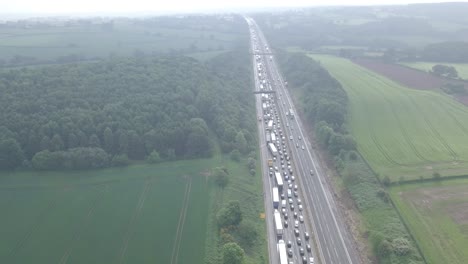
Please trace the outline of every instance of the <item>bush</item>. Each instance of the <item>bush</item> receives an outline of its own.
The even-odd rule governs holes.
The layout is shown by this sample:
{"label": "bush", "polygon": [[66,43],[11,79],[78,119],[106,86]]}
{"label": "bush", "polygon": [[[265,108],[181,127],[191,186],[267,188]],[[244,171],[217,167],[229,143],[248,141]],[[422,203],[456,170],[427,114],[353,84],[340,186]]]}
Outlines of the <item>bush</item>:
{"label": "bush", "polygon": [[258,236],[258,232],[253,222],[243,220],[239,226],[238,231],[239,236],[241,240],[241,244],[245,247],[244,248],[253,246]]}
{"label": "bush", "polygon": [[230,156],[231,159],[237,162],[240,162],[241,156],[240,152],[238,151],[240,150],[235,149],[231,151]]}
{"label": "bush", "polygon": [[159,153],[157,151],[153,150],[150,154],[147,159],[147,162],[151,164],[159,163],[161,160]]}
{"label": "bush", "polygon": [[229,176],[227,172],[228,171],[222,168],[218,167],[213,170],[213,171],[215,182],[216,184],[222,188],[225,188],[229,182]]}
{"label": "bush", "polygon": [[408,255],[412,250],[411,246],[408,240],[400,237],[393,240],[392,245],[393,251],[396,255],[401,256]]}
{"label": "bush", "polygon": [[130,161],[127,155],[125,154],[121,154],[119,155],[115,155],[112,160],[112,165],[115,166],[126,166],[130,164]]}
{"label": "bush", "polygon": [[237,201],[230,201],[225,207],[220,210],[217,216],[217,221],[220,228],[231,226],[235,226],[239,224],[241,222],[242,218],[242,214],[240,206],[240,203]]}

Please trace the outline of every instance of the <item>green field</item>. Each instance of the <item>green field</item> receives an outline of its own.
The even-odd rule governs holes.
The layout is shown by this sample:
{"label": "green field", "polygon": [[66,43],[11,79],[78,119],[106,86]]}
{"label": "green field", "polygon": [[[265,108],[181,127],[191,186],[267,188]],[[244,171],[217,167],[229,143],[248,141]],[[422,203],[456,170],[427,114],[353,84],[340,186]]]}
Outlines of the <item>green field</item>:
{"label": "green field", "polygon": [[429,264],[447,263],[456,264],[468,263],[468,216],[468,195],[466,191],[468,187],[468,179],[462,179],[448,180],[441,182],[433,182],[414,184],[408,184],[391,188],[391,197],[404,219],[418,243],[426,259]]}
{"label": "green field", "polygon": [[404,63],[400,63],[403,65],[420,70],[427,72],[431,70],[434,65],[439,64],[445,65],[452,66],[457,70],[459,77],[463,79],[468,80],[468,64],[456,63],[446,63],[440,62],[442,63],[426,62],[406,62]]}
{"label": "green field", "polygon": [[468,141],[468,108],[446,96],[429,91],[409,89],[373,72],[354,64],[348,60],[335,57],[313,55],[312,57],[320,61],[343,86],[349,97],[350,102],[349,121],[351,131],[357,142],[358,149],[374,170],[382,177],[387,176],[393,181],[415,179],[432,177],[434,172],[439,172],[443,176],[468,174],[468,144],[464,144]]}
{"label": "green field", "polygon": [[[187,54],[204,52],[223,51],[229,51],[240,42],[244,41],[248,38],[247,31],[243,34],[216,30],[204,29],[181,27],[175,22],[171,25],[138,24],[134,21],[116,20],[111,30],[104,30],[101,25],[84,24],[70,25],[60,25],[47,27],[19,28],[4,28],[0,34],[0,59],[8,61],[17,55],[21,56],[32,57],[36,60],[54,60],[59,57],[73,54],[84,55],[87,60],[97,57],[108,57],[111,53],[125,56],[132,55],[137,51],[148,54],[155,53],[178,53]],[[230,27],[229,22],[225,24]]]}
{"label": "green field", "polygon": [[116,168],[81,172],[21,172],[0,174],[0,209],[2,213],[0,229],[0,263],[200,263],[204,263],[206,234],[209,211],[209,193],[212,188],[204,173],[209,170],[216,164],[214,159],[173,162],[156,165],[136,165],[125,168]]}

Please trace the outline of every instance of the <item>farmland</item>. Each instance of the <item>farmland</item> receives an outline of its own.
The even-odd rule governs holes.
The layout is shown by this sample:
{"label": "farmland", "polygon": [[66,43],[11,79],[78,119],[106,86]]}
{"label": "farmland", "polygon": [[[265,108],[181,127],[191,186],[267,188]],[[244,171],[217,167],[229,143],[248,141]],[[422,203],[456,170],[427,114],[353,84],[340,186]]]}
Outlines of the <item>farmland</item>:
{"label": "farmland", "polygon": [[16,27],[3,27],[0,36],[0,62],[8,64],[15,64],[23,61],[27,64],[49,63],[57,61],[66,61],[71,59],[88,60],[103,58],[113,55],[128,56],[141,56],[145,54],[193,54],[197,57],[208,58],[216,55],[215,51],[228,51],[249,37],[238,26],[244,26],[242,18],[234,19],[234,22],[221,18],[209,17],[184,18],[165,18],[141,20],[123,19],[115,19],[111,21],[92,20],[60,22],[55,21],[43,24],[24,25],[20,24]]}
{"label": "farmland", "polygon": [[465,248],[468,248],[468,181],[465,177],[464,179],[456,179],[439,182],[431,182],[412,184],[407,184],[400,186],[391,187],[391,196],[393,200],[418,243],[428,263],[432,264],[439,263],[451,263],[455,264],[468,263],[468,253]]}
{"label": "farmland", "polygon": [[0,263],[190,263],[203,263],[205,240],[209,207],[209,194],[212,187],[203,172],[210,169],[216,160],[210,159],[165,163],[158,165],[137,165],[124,168],[118,168],[81,172],[32,172],[2,173],[0,180],[0,209],[2,213],[2,225],[0,225]]}
{"label": "farmland", "polygon": [[457,70],[459,77],[463,79],[468,80],[468,64],[450,63],[446,63],[440,62],[436,63],[428,62],[403,62],[401,64],[409,67],[427,72],[431,70],[434,65],[439,64],[445,65],[452,66]]}
{"label": "farmland", "polygon": [[468,120],[468,109],[446,96],[430,91],[409,89],[384,77],[355,64],[348,60],[327,56],[313,55],[313,58],[319,60],[342,85],[349,97],[350,103],[350,109],[349,122],[351,131],[357,142],[358,149],[373,169],[383,177],[388,176],[391,181],[397,181],[432,177],[435,172],[445,175],[462,175],[468,173],[468,146],[460,143],[468,140],[468,128],[465,124]]}

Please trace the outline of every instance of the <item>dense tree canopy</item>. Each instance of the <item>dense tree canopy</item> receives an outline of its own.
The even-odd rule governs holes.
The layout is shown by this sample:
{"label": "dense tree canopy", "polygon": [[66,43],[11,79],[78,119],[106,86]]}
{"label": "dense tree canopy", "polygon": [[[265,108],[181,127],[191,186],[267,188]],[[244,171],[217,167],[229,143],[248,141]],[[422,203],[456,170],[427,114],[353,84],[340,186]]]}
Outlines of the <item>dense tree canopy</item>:
{"label": "dense tree canopy", "polygon": [[237,244],[233,242],[229,243],[228,243],[223,246],[223,264],[240,264],[244,263],[244,259],[245,255],[244,250]]}
{"label": "dense tree canopy", "polygon": [[255,129],[254,119],[244,117],[254,105],[250,87],[248,54],[237,51],[219,55],[205,64],[187,57],[115,58],[100,62],[16,69],[0,73],[0,121],[3,138],[0,147],[0,158],[4,151],[12,151],[16,153],[4,168],[18,167],[25,159],[33,161],[34,168],[43,169],[66,168],[84,168],[82,160],[64,165],[57,165],[61,159],[69,160],[81,154],[101,157],[99,164],[105,167],[114,156],[119,155],[117,161],[125,155],[129,160],[143,160],[156,150],[161,159],[171,160],[179,158],[210,157],[212,153],[214,143],[219,142],[224,152],[231,152],[236,146],[236,134]]}

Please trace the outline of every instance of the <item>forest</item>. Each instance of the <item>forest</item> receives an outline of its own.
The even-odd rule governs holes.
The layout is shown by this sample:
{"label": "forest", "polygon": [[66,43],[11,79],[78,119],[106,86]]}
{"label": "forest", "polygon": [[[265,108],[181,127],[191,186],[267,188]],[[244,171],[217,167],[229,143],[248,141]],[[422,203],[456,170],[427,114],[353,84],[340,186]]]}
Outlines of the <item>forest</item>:
{"label": "forest", "polygon": [[254,102],[249,95],[250,89],[244,78],[234,78],[237,76],[250,74],[248,64],[244,62],[248,56],[247,52],[233,51],[219,55],[204,63],[191,58],[180,56],[113,57],[97,62],[13,69],[0,73],[0,169],[13,169],[19,167],[39,169],[85,169],[127,164],[132,160],[147,160],[151,162],[180,159],[210,157],[218,146],[225,154],[235,149],[247,154],[254,139],[250,131],[254,131],[255,123],[243,118]]}

